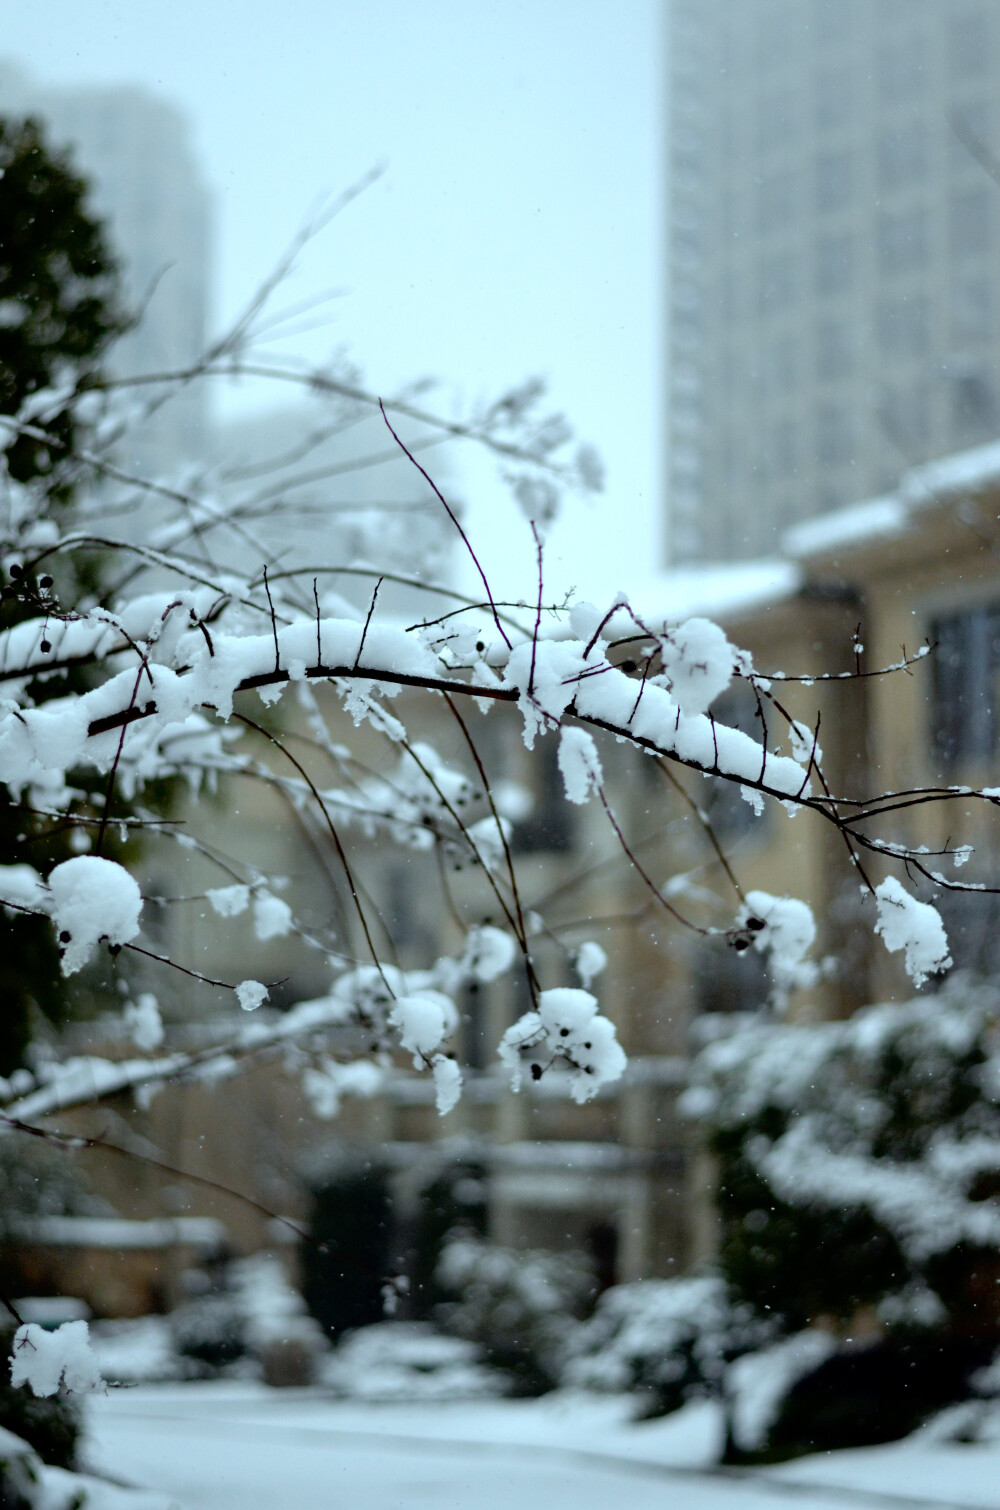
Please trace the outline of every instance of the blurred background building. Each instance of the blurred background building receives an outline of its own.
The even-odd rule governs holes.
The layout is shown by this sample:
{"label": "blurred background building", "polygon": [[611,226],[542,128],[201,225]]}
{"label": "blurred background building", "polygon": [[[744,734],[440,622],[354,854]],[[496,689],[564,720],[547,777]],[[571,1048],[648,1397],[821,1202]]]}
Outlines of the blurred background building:
{"label": "blurred background building", "polygon": [[1000,423],[1000,157],[996,155],[1000,65],[1000,9],[990,0],[673,0],[670,9],[669,394],[670,556],[675,563],[773,554],[783,528],[810,516],[890,490],[902,469],[992,437]]}
{"label": "blurred background building", "polygon": [[[131,329],[115,345],[110,367],[120,377],[180,372],[197,362],[206,347],[212,270],[210,198],[200,165],[192,149],[186,117],[166,100],[136,86],[56,87],[40,84],[17,63],[0,59],[0,112],[39,117],[54,148],[68,151],[73,168],[90,182],[92,208],[108,226],[110,243],[121,263],[126,309],[137,317]],[[207,438],[206,393],[203,384],[191,383],[169,391],[145,387],[136,390],[137,404],[157,404],[144,423],[130,426],[118,459],[122,465],[151,477],[174,476],[181,465],[203,457]]]}

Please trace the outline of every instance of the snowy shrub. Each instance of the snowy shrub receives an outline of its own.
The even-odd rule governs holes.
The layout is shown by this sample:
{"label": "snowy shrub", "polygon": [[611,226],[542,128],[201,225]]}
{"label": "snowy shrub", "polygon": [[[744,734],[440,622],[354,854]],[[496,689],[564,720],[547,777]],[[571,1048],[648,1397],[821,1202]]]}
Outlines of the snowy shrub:
{"label": "snowy shrub", "polygon": [[[45,1397],[38,1396],[32,1391],[12,1382],[8,1367],[0,1371],[0,1431],[12,1433],[30,1446],[46,1464],[68,1469],[75,1465],[78,1444],[82,1428],[82,1418],[78,1400],[62,1392]],[[11,1354],[16,1327],[13,1323],[0,1330],[0,1343],[5,1357]],[[0,1494],[0,1504],[6,1503]],[[4,1481],[0,1475],[0,1489]]]}
{"label": "snowy shrub", "polygon": [[601,1391],[637,1393],[641,1415],[663,1415],[682,1406],[690,1398],[720,1395],[727,1363],[774,1335],[775,1325],[755,1315],[750,1305],[733,1302],[725,1282],[714,1274],[670,1280],[651,1280],[616,1286],[602,1294],[593,1316],[573,1333],[561,1383]]}
{"label": "snowy shrub", "polygon": [[[880,1440],[909,1429],[944,1402],[942,1390],[965,1390],[970,1373],[1000,1338],[1000,1313],[991,1299],[1000,1277],[1000,1043],[997,1036],[1000,991],[955,976],[942,991],[904,1004],[870,1007],[846,1021],[796,1026],[742,1019],[704,1048],[694,1062],[683,1106],[701,1124],[716,1162],[721,1267],[734,1295],[792,1335],[818,1325],[842,1341],[840,1350],[790,1388],[787,1400],[770,1402],[775,1425],[762,1449]],[[860,1398],[880,1399],[882,1377],[901,1380],[894,1409],[857,1406]],[[742,1430],[749,1449],[758,1450],[767,1432],[759,1426]],[[798,1355],[791,1344],[776,1362]]]}
{"label": "snowy shrub", "polygon": [[340,1397],[372,1401],[427,1400],[459,1400],[494,1397],[505,1392],[507,1381],[499,1372],[484,1367],[477,1360],[475,1344],[463,1339],[441,1335],[426,1323],[393,1321],[362,1328],[347,1334],[323,1368],[322,1383]]}
{"label": "snowy shrub", "polygon": [[557,1384],[574,1324],[588,1312],[596,1289],[591,1269],[579,1257],[542,1251],[517,1251],[469,1237],[457,1237],[444,1248],[438,1271],[439,1282],[457,1298],[439,1311],[448,1330],[479,1345],[487,1362],[511,1375],[515,1393],[529,1395],[542,1394]]}
{"label": "snowy shrub", "polygon": [[182,1303],[170,1314],[169,1321],[174,1348],[179,1355],[203,1365],[207,1371],[214,1372],[244,1357],[248,1349],[248,1318],[239,1296],[228,1289],[211,1289]]}
{"label": "snowy shrub", "polygon": [[723,1223],[722,1260],[726,1275],[741,1296],[760,1308],[771,1307],[797,1329],[823,1313],[848,1323],[861,1307],[877,1308],[884,1326],[916,1330],[942,1322],[938,1296],[948,1319],[982,1328],[971,1290],[973,1270],[992,1265],[1000,1236],[1000,1210],[991,1198],[1000,1188],[1000,1048],[995,1035],[1000,996],[994,988],[956,978],[936,996],[867,1009],[847,1021],[810,1025],[745,1024],[707,1046],[695,1060],[685,1108],[701,1122],[719,1163],[718,1204]]}

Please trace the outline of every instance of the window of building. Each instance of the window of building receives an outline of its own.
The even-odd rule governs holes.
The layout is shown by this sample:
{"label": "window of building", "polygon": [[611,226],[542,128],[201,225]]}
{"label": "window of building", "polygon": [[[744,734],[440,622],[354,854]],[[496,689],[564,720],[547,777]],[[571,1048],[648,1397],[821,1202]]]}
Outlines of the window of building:
{"label": "window of building", "polygon": [[812,23],[815,35],[820,42],[829,45],[843,43],[846,37],[850,35],[850,25],[853,18],[850,14],[854,7],[853,0],[814,0]]}
{"label": "window of building", "polygon": [[692,973],[695,1011],[699,1013],[715,1012],[728,1013],[758,1011],[767,1004],[769,985],[768,974],[763,957],[753,948],[739,953],[723,944],[721,940],[712,940],[698,946]]}
{"label": "window of building", "polygon": [[921,295],[888,298],[879,302],[876,320],[879,346],[883,355],[893,357],[912,357],[926,354],[929,344],[929,312],[926,298]]}
{"label": "window of building", "polygon": [[816,198],[817,210],[821,213],[832,213],[847,207],[851,201],[854,183],[853,152],[846,150],[819,153],[816,160]]}
{"label": "window of building", "polygon": [[[921,382],[886,389],[882,392],[878,407],[879,427],[897,452],[904,457],[912,456],[925,448],[932,421],[927,382]],[[897,479],[893,473],[891,479],[886,481],[886,490],[895,487]]]}
{"label": "window of building", "polygon": [[[853,108],[853,78],[848,66],[841,66],[824,69],[815,76],[815,106],[817,127],[822,132],[835,130],[851,119]],[[837,0],[829,7],[831,15],[837,8]]]}
{"label": "window of building", "polygon": [[945,767],[966,761],[990,759],[994,754],[997,740],[997,695],[1000,678],[1000,606],[990,604],[939,618],[931,624],[931,638],[936,647],[932,657],[931,741]]}
{"label": "window of building", "polygon": [[994,432],[997,421],[997,406],[995,385],[990,375],[983,371],[970,370],[956,375],[952,378],[953,433],[956,441],[969,443],[986,437]]}
{"label": "window of building", "polygon": [[991,279],[985,275],[958,280],[951,288],[951,317],[953,338],[960,342],[972,340],[987,341],[991,339],[993,328],[993,291]]}
{"label": "window of building", "polygon": [[952,255],[958,259],[985,255],[990,249],[993,206],[991,191],[977,188],[958,192],[952,196],[950,211],[950,238]]}
{"label": "window of building", "polygon": [[985,75],[989,71],[992,37],[991,18],[982,4],[955,11],[950,19],[948,41],[949,66],[957,80]]}
{"label": "window of building", "polygon": [[816,245],[816,289],[818,294],[825,296],[845,292],[851,287],[853,276],[854,248],[853,238],[847,234],[820,238]]}
{"label": "window of building", "polygon": [[926,133],[922,122],[915,122],[901,128],[883,131],[879,137],[877,153],[879,187],[884,192],[890,192],[920,181],[926,172],[927,160],[927,148]]}
{"label": "window of building", "polygon": [[783,171],[769,176],[760,183],[757,193],[757,221],[759,233],[766,234],[787,226],[794,216],[796,205],[796,176],[790,171]]}
{"label": "window of building", "polygon": [[837,381],[850,376],[854,365],[854,353],[852,336],[849,326],[842,320],[826,319],[819,322],[816,333],[816,365],[817,377],[822,381]]}
{"label": "window of building", "polygon": [[783,419],[774,426],[770,434],[769,449],[772,468],[777,477],[785,477],[796,469],[796,427],[790,419]]}
{"label": "window of building", "polygon": [[901,36],[880,48],[877,56],[876,80],[880,98],[888,105],[910,100],[919,95],[926,85],[926,45],[922,35]]}
{"label": "window of building", "polygon": [[796,261],[790,253],[782,253],[766,259],[760,266],[758,274],[758,311],[765,314],[775,309],[786,308],[794,302],[796,287]]}
{"label": "window of building", "polygon": [[760,103],[758,121],[758,138],[760,150],[765,153],[773,152],[788,144],[792,140],[796,127],[797,106],[795,94],[787,90],[781,90],[764,96]]}
{"label": "window of building", "polygon": [[511,848],[518,853],[541,852],[565,852],[571,847],[573,835],[572,813],[566,800],[564,782],[558,767],[558,741],[551,737],[542,737],[537,745],[532,769],[535,781],[533,810],[528,817],[514,825]]}
{"label": "window of building", "polygon": [[819,467],[834,467],[843,465],[853,460],[854,452],[853,427],[850,414],[840,405],[821,405],[817,412],[816,445],[816,457]]}
{"label": "window of building", "polygon": [[790,393],[795,386],[797,373],[796,349],[794,339],[790,335],[780,337],[766,346],[763,352],[761,377],[765,394],[769,397]]}
{"label": "window of building", "polygon": [[926,210],[919,208],[895,213],[885,213],[880,216],[878,227],[878,247],[880,267],[883,273],[893,274],[922,267],[926,261],[928,253],[928,226]]}

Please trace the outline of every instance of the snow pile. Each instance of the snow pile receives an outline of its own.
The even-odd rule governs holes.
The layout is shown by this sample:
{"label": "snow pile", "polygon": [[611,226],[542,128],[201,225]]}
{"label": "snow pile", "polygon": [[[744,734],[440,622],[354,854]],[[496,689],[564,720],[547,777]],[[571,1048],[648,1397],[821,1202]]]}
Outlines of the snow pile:
{"label": "snow pile", "polygon": [[480,1364],[474,1344],[462,1338],[443,1335],[425,1323],[388,1321],[355,1330],[346,1336],[322,1367],[322,1383],[338,1397],[372,1402],[465,1400],[496,1397],[507,1392],[508,1382],[503,1374]]}
{"label": "snow pile", "polygon": [[65,1323],[51,1332],[34,1323],[27,1323],[17,1328],[13,1339],[10,1372],[12,1386],[28,1386],[37,1397],[53,1396],[61,1386],[72,1393],[84,1393],[101,1388],[104,1383],[96,1357],[90,1345],[88,1322],[79,1320]]}
{"label": "snow pile", "polygon": [[887,950],[892,953],[903,950],[906,971],[917,987],[922,986],[930,974],[939,973],[949,968],[952,963],[944,926],[939,913],[931,904],[921,902],[912,897],[895,877],[888,877],[875,890],[878,917],[874,931],[883,937]]}
{"label": "snow pile", "polygon": [[524,1055],[530,1055],[532,1079],[538,1080],[552,1061],[562,1060],[571,1068],[570,1093],[575,1101],[582,1104],[597,1095],[602,1086],[620,1078],[627,1065],[625,1053],[617,1041],[614,1023],[598,1013],[598,1002],[588,991],[575,988],[555,988],[540,993],[538,1010],[525,1013],[503,1036],[498,1051],[501,1061],[511,1072],[513,1089],[518,1090],[522,1082]]}
{"label": "snow pile", "polygon": [[97,856],[81,855],[57,865],[48,877],[53,920],[62,951],[62,969],[65,976],[75,973],[87,962],[96,943],[106,937],[114,947],[129,942],[138,932],[142,900],[138,885],[130,873],[117,863]]}

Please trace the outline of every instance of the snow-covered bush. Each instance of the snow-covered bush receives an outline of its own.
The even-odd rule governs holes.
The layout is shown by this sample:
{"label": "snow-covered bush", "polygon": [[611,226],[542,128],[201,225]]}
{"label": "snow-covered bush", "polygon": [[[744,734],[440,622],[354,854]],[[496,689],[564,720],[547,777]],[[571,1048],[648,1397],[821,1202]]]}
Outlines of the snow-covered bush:
{"label": "snow-covered bush", "polygon": [[194,1296],[183,1302],[170,1313],[169,1322],[173,1347],[179,1356],[201,1365],[206,1372],[215,1372],[243,1358],[248,1352],[248,1318],[239,1296],[230,1289],[214,1288]]}
{"label": "snow-covered bush", "polygon": [[427,1323],[387,1321],[348,1333],[323,1366],[322,1383],[340,1397],[373,1401],[431,1401],[494,1397],[505,1392],[508,1382],[504,1375],[479,1363],[475,1344],[461,1338],[443,1335]]}
{"label": "snow-covered bush", "polygon": [[[948,1390],[963,1393],[974,1370],[1000,1341],[1000,1311],[982,1300],[1000,1281],[1000,1036],[1000,989],[955,976],[938,994],[863,1010],[847,1021],[794,1025],[737,1019],[695,1058],[683,1106],[700,1125],[716,1161],[716,1201],[721,1222],[720,1263],[731,1293],[782,1334],[756,1374],[749,1360],[728,1375],[730,1395],[749,1401],[760,1380],[768,1381],[768,1407],[747,1403],[733,1439],[747,1450],[768,1452],[882,1439],[910,1428],[945,1402]],[[894,1409],[876,1404],[889,1389]]]}
{"label": "snow-covered bush", "polygon": [[457,1298],[441,1307],[438,1315],[448,1330],[478,1345],[486,1362],[510,1374],[516,1394],[543,1394],[558,1382],[575,1325],[591,1308],[597,1287],[590,1267],[578,1256],[535,1250],[514,1250],[466,1236],[457,1236],[444,1249],[438,1271],[439,1282]]}
{"label": "snow-covered bush", "polygon": [[[0,1430],[10,1433],[27,1443],[45,1463],[67,1469],[75,1466],[82,1425],[79,1397],[63,1392],[40,1396],[31,1389],[12,1382],[9,1366],[0,1371]],[[15,1323],[0,1327],[0,1344],[5,1358],[11,1355],[16,1329]]]}
{"label": "snow-covered bush", "polygon": [[756,1314],[750,1305],[733,1301],[726,1283],[717,1275],[709,1274],[670,1280],[650,1280],[616,1286],[602,1294],[592,1317],[572,1333],[561,1381],[565,1385],[610,1392],[635,1393],[639,1414],[649,1416],[668,1414],[692,1398],[721,1396],[728,1363],[764,1343],[777,1331],[775,1323]]}
{"label": "snow-covered bush", "polygon": [[741,1024],[703,1049],[693,1065],[685,1106],[701,1124],[717,1160],[723,1271],[740,1296],[800,1327],[825,1314],[846,1325],[863,1306],[873,1309],[887,1327],[918,1329],[961,1320],[981,1329],[985,1322],[970,1288],[972,1269],[993,1263],[1000,1236],[1000,1212],[992,1196],[1000,1187],[1000,1047],[996,1029],[1000,992],[989,986],[955,978],[941,992],[903,1004],[872,1007],[845,1021],[811,1025]]}

